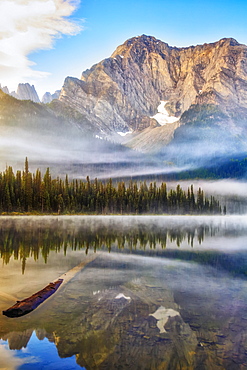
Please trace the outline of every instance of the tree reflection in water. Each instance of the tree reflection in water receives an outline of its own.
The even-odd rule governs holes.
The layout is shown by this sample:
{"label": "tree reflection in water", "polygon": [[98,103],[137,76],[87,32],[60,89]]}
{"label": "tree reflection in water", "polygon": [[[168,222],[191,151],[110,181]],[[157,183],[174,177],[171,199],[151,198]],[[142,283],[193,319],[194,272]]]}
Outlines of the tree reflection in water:
{"label": "tree reflection in water", "polygon": [[[76,251],[85,251],[86,255],[91,249],[95,252],[102,250],[110,252],[115,251],[124,253],[149,254],[189,260],[195,260],[199,262],[211,263],[212,257],[217,258],[217,252],[198,253],[201,251],[174,250],[174,247],[186,246],[191,249],[195,245],[202,245],[205,239],[226,236],[247,235],[246,227],[239,225],[230,227],[224,224],[224,217],[208,217],[203,218],[197,217],[168,217],[156,216],[145,217],[127,216],[79,217],[51,217],[8,217],[0,219],[0,256],[4,264],[8,264],[11,258],[22,261],[22,273],[24,274],[28,257],[32,257],[35,261],[42,257],[46,264],[51,251],[67,254],[67,250]],[[223,265],[228,263],[227,258]],[[169,247],[173,247],[172,252]]]}

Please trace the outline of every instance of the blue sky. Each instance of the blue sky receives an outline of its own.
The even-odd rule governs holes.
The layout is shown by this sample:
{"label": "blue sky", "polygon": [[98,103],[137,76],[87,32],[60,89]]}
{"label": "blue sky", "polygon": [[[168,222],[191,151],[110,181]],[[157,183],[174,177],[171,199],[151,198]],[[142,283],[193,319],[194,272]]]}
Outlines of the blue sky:
{"label": "blue sky", "polygon": [[[56,89],[60,89],[66,76],[72,76],[80,78],[81,72],[103,59],[111,55],[115,48],[129,38],[143,34],[154,36],[172,46],[187,46],[217,41],[224,37],[233,37],[241,43],[247,44],[247,1],[239,0],[234,2],[225,0],[205,1],[201,2],[192,0],[185,1],[179,0],[168,1],[156,0],[127,0],[119,2],[115,0],[60,0],[24,0],[29,8],[33,2],[41,3],[47,7],[48,2],[56,4],[56,13],[64,6],[63,12],[57,22],[64,20],[63,14],[69,14],[66,19],[76,26],[83,28],[80,32],[78,29],[67,30],[63,35],[63,24],[57,27],[55,32],[51,31],[50,37],[53,41],[52,45],[41,40],[38,45],[32,45],[29,53],[26,45],[24,49],[26,59],[36,64],[32,66],[28,65],[29,71],[40,71],[35,75],[26,76],[22,76],[22,80],[15,83],[28,81],[35,84],[37,91],[41,95],[46,91],[54,92]],[[17,3],[21,0],[0,0],[9,3]],[[0,40],[0,71],[1,73],[1,38]],[[46,15],[45,21],[39,23],[49,22],[50,18]],[[42,42],[46,49],[42,51]],[[43,26],[39,26],[41,31]],[[15,32],[19,32],[18,27]],[[0,73],[0,82],[2,77]]]}

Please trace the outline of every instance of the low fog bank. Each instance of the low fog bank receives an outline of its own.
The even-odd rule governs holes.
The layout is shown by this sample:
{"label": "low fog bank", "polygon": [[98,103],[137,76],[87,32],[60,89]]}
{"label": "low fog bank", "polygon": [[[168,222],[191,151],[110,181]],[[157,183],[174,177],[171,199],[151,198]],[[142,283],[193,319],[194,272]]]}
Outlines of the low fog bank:
{"label": "low fog bank", "polygon": [[185,179],[186,177],[211,178],[215,179],[222,178],[247,178],[247,139],[245,135],[246,129],[241,122],[238,122],[238,127],[226,125],[226,123],[216,124],[213,119],[202,121],[200,119],[183,124],[175,131],[173,140],[157,154],[165,161],[169,161],[175,164],[179,167],[184,166],[189,166],[190,174],[183,174]]}
{"label": "low fog bank", "polygon": [[75,132],[59,132],[54,136],[53,128],[39,131],[35,130],[26,130],[16,127],[5,128],[0,130],[0,170],[3,171],[7,165],[13,167],[14,171],[23,169],[25,158],[28,157],[30,171],[34,173],[38,167],[43,172],[49,167],[53,176],[59,176],[64,177],[67,173],[71,179],[76,178],[82,179],[87,177],[103,179],[114,178],[130,178],[136,176],[144,177],[153,175],[174,173],[187,170],[190,166],[179,168],[166,164],[156,157],[135,151],[113,142],[96,138],[91,135],[87,135],[79,130]]}
{"label": "low fog bank", "polygon": [[[246,197],[247,195],[247,181],[239,181],[231,179],[223,179],[221,180],[217,180],[213,181],[209,180],[208,181],[204,180],[193,180],[179,181],[179,183],[183,186],[187,187],[188,186],[193,182],[194,186],[198,188],[201,187],[205,190],[204,191],[210,194],[220,195],[225,196],[235,196]],[[170,182],[171,185],[175,185],[175,182]]]}
{"label": "low fog bank", "polygon": [[[148,181],[146,182],[156,181],[158,185],[162,181],[168,183],[168,188],[175,188],[179,182],[185,191],[192,183],[196,193],[201,186],[207,196],[214,195],[220,202],[222,206],[226,205],[228,213],[242,214],[247,213],[247,181],[225,179],[212,181],[195,179],[183,180],[181,174],[187,172],[189,178],[189,171],[196,171],[200,165],[193,159],[193,155],[200,157],[200,153],[203,161],[208,162],[210,156],[206,156],[207,148],[206,144],[201,144],[201,150],[196,144],[196,153],[191,142],[181,148],[187,163],[177,166],[162,155],[149,155],[138,152],[109,141],[98,139],[75,128],[69,130],[67,126],[58,131],[56,127],[47,124],[45,128],[38,127],[27,129],[14,126],[0,127],[0,171],[4,171],[7,166],[12,166],[15,171],[24,169],[25,156],[29,158],[29,170],[34,173],[38,167],[44,173],[48,166],[53,177],[59,176],[64,177],[67,173],[70,179],[85,179],[88,175],[92,180],[97,177],[102,180],[111,178],[116,181],[121,180]],[[208,154],[213,155],[213,145],[208,150]],[[217,161],[211,160],[212,164],[217,168]],[[229,163],[239,164],[238,160]],[[247,162],[244,157],[243,163]]]}
{"label": "low fog bank", "polygon": [[[195,192],[201,187],[206,195],[207,196],[214,195],[219,201],[222,206],[226,205],[227,213],[232,214],[247,214],[247,181],[235,180],[231,179],[213,180],[215,181],[207,180],[202,180],[198,179],[194,180],[187,180],[179,181],[179,183],[185,191],[191,184],[193,184]],[[175,188],[177,183],[176,181],[168,182],[168,187]]]}
{"label": "low fog bank", "polygon": [[175,163],[166,160],[161,156],[144,154],[105,140],[97,139],[93,137],[85,137],[81,135],[75,136],[65,136],[57,135],[56,137],[43,133],[37,137],[31,132],[27,132],[17,128],[14,135],[10,132],[2,132],[0,138],[0,170],[3,171],[6,166],[12,166],[15,171],[23,169],[25,158],[28,157],[30,167],[30,171],[35,172],[38,167],[43,172],[49,167],[53,175],[64,177],[67,173],[71,179],[76,178],[86,178],[88,175],[91,178],[106,179],[110,178],[122,180],[128,180],[131,178],[136,181],[151,180],[173,181],[182,182],[181,178],[191,178],[190,174],[199,169],[196,163],[192,161],[186,165],[176,166]]}

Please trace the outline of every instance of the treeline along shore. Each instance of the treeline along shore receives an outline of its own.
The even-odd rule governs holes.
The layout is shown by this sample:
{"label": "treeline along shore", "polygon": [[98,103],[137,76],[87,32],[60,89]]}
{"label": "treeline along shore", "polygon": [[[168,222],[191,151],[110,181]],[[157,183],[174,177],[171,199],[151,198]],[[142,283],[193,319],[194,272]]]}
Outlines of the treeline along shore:
{"label": "treeline along shore", "polygon": [[[185,192],[178,183],[176,189],[167,190],[166,182],[158,186],[154,181],[147,185],[146,182],[137,183],[130,180],[127,185],[123,180],[113,185],[112,179],[103,182],[96,179],[92,181],[87,176],[86,181],[78,180],[69,181],[68,175],[63,180],[60,177],[52,178],[48,167],[43,177],[39,168],[34,174],[29,171],[28,159],[26,157],[24,170],[14,173],[13,168],[9,165],[4,172],[0,172],[0,213],[29,213],[86,214],[195,214],[221,214],[222,210],[218,200],[211,196],[208,199],[200,187],[195,195],[192,184]],[[226,213],[225,206],[222,213]]]}

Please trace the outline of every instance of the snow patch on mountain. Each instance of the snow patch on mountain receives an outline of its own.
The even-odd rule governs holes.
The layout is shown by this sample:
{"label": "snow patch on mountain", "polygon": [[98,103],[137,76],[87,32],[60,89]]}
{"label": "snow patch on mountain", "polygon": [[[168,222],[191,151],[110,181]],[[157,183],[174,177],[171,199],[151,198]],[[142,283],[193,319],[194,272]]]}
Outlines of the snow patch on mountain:
{"label": "snow patch on mountain", "polygon": [[167,124],[176,122],[180,119],[174,116],[170,116],[165,106],[168,102],[169,101],[161,101],[160,104],[157,109],[158,111],[159,112],[150,118],[154,118],[161,126],[163,126]]}
{"label": "snow patch on mountain", "polygon": [[127,135],[132,133],[132,131],[127,131],[129,132],[117,132],[119,135],[123,137]]}

